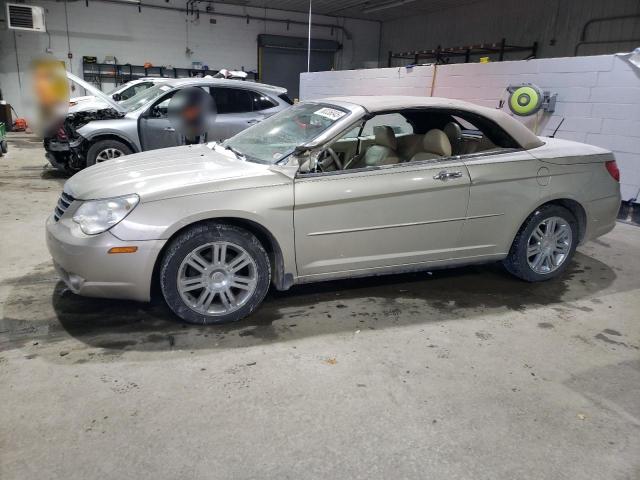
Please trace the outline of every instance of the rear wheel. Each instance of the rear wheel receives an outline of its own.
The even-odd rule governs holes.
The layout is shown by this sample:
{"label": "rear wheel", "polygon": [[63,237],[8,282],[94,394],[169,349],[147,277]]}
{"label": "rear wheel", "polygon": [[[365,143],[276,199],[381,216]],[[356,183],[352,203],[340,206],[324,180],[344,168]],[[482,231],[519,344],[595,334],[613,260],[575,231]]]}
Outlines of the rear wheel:
{"label": "rear wheel", "polygon": [[2,154],[6,154],[8,151],[8,144],[6,140],[2,140],[0,143],[0,149],[2,153]]}
{"label": "rear wheel", "polygon": [[86,162],[87,166],[91,166],[102,162],[118,158],[132,153],[132,151],[126,144],[117,140],[108,139],[104,140],[99,140],[88,148]]}
{"label": "rear wheel", "polygon": [[514,275],[524,280],[532,282],[547,280],[558,276],[566,269],[575,252],[578,240],[577,222],[573,214],[565,208],[557,205],[546,205],[535,211],[524,223],[513,242],[508,256],[503,262],[507,270]]}
{"label": "rear wheel", "polygon": [[204,224],[193,227],[177,237],[169,247],[162,261],[160,273],[161,290],[169,307],[185,322],[199,324],[215,324],[237,321],[247,316],[262,302],[270,284],[270,263],[266,252],[256,237],[246,230],[233,226],[221,224]]}

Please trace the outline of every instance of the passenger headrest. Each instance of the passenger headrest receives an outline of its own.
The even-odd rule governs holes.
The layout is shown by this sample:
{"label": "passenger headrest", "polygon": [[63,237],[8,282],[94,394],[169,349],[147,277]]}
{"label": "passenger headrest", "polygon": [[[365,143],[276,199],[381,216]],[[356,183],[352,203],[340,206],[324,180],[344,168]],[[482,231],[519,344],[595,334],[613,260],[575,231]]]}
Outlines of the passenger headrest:
{"label": "passenger headrest", "polygon": [[462,140],[462,132],[461,128],[459,124],[454,122],[450,122],[445,125],[443,131],[447,136],[451,144],[453,144],[458,141]]}
{"label": "passenger headrest", "polygon": [[378,145],[387,147],[395,151],[397,148],[397,142],[394,131],[391,127],[387,126],[374,126],[373,130],[375,137],[375,144]]}
{"label": "passenger headrest", "polygon": [[442,130],[436,129],[432,129],[425,134],[423,140],[423,147],[424,151],[442,156],[451,156],[451,144],[446,134]]}

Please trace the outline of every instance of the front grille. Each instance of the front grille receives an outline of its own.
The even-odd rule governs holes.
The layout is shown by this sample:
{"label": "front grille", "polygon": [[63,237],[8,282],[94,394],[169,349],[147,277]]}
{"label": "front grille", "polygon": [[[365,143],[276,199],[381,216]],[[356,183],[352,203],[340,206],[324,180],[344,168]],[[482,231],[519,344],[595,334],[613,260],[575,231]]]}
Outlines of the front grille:
{"label": "front grille", "polygon": [[60,197],[54,211],[54,220],[57,222],[63,215],[72,202],[75,200],[72,196],[67,194],[63,192]]}

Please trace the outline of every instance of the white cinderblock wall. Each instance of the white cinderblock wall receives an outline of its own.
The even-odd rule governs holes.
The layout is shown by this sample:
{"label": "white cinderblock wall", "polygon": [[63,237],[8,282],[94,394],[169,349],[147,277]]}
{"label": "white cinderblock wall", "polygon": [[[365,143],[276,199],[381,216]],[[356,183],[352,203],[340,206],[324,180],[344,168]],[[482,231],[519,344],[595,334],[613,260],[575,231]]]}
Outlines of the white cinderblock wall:
{"label": "white cinderblock wall", "polygon": [[557,137],[596,145],[613,150],[620,166],[622,177],[621,187],[624,200],[637,197],[640,186],[640,69],[634,67],[622,56],[604,55],[600,56],[542,59],[482,64],[474,63],[436,66],[434,89],[432,93],[434,66],[416,67],[407,71],[404,67],[354,71],[318,72],[301,75],[301,99],[340,95],[372,95],[381,94],[430,95],[464,100],[490,107],[497,107],[500,99],[507,100],[508,95],[505,89],[509,84],[534,83],[544,89],[559,94],[555,113],[519,119],[539,135],[550,135],[562,118],[566,119],[557,133]]}
{"label": "white cinderblock wall", "polygon": [[410,69],[402,68],[387,68],[301,73],[300,94],[301,99],[311,99],[330,96],[359,95],[395,95],[430,96],[433,77],[433,66],[421,66]]}

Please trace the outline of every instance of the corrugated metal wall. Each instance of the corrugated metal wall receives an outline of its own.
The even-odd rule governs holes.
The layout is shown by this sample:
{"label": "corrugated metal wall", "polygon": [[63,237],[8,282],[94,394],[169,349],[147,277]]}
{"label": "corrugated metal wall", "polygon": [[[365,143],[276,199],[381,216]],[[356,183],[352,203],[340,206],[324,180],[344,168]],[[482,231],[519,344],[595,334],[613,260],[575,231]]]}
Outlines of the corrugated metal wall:
{"label": "corrugated metal wall", "polygon": [[[436,48],[439,44],[443,47],[452,47],[473,44],[498,42],[504,36],[510,44],[530,45],[535,41],[539,42],[538,58],[573,56],[575,47],[579,41],[583,26],[591,19],[619,15],[640,14],[640,0],[484,0],[467,6],[450,8],[436,13],[412,16],[383,23],[380,59],[382,64],[386,65],[388,51],[409,51]],[[593,24],[588,28],[587,40],[615,40],[623,38],[640,38],[640,18]],[[580,47],[579,55],[593,55],[628,51],[640,45],[640,42],[622,42],[605,45]],[[397,65],[410,63],[406,61],[396,61]]]}

